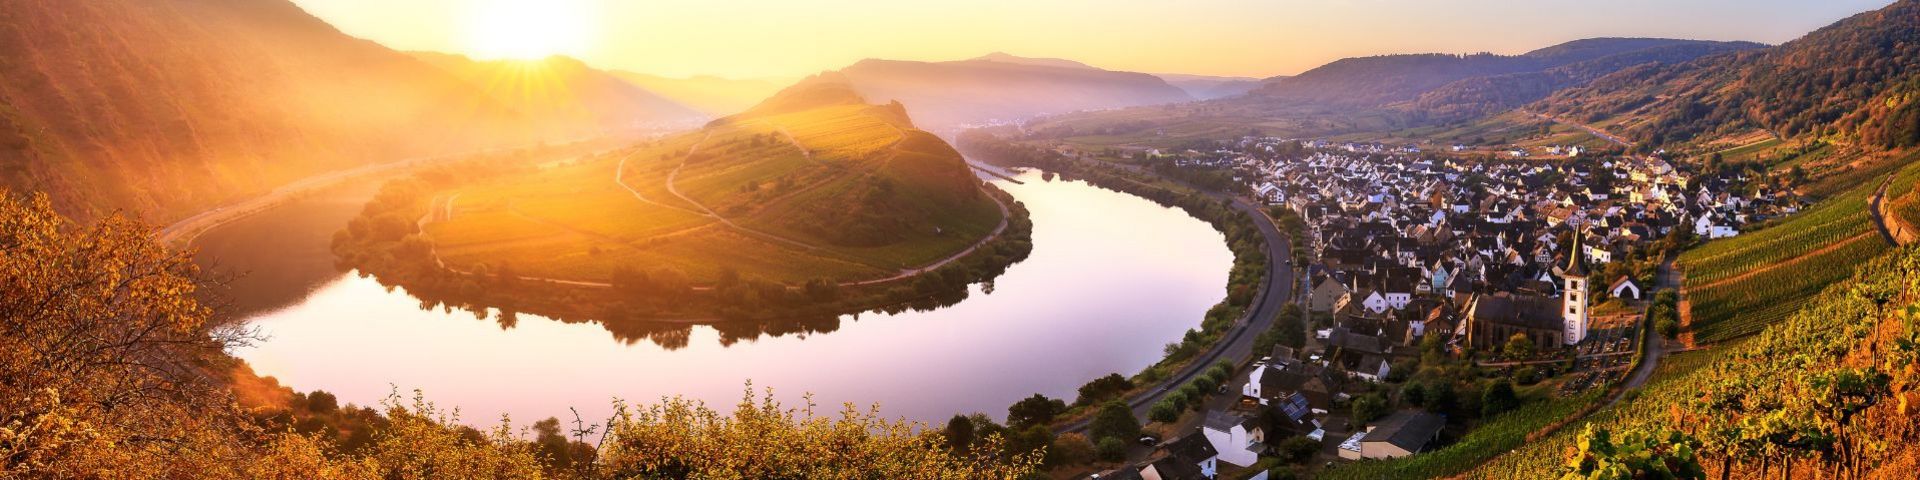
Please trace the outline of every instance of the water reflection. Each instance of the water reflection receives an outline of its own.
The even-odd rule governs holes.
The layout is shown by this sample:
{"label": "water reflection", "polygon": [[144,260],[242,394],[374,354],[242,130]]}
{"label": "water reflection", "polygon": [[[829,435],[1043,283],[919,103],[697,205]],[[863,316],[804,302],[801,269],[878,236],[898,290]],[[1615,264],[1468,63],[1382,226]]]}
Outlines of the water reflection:
{"label": "water reflection", "polygon": [[[1153,362],[1222,297],[1231,257],[1220,235],[1201,221],[1141,199],[1068,181],[1047,182],[1028,172],[1024,184],[997,183],[1029,207],[1034,223],[1032,255],[989,284],[973,285],[957,298],[853,316],[711,326],[633,322],[590,322],[484,310],[465,310],[418,299],[358,275],[336,273],[304,286],[305,276],[287,276],[283,285],[246,287],[298,298],[248,314],[249,321],[272,338],[238,353],[260,371],[300,390],[325,389],[361,405],[377,401],[394,388],[423,388],[432,399],[461,407],[483,422],[505,412],[529,421],[578,407],[589,417],[615,397],[644,401],[670,394],[730,405],[746,380],[791,395],[810,391],[819,405],[881,403],[886,414],[931,422],[959,412],[1001,413],[1010,402],[1035,393],[1070,398],[1080,383],[1111,372],[1133,372]],[[203,258],[256,272],[283,267],[288,255],[229,256],[236,243],[217,248],[203,244]],[[313,250],[284,243],[274,249],[314,253],[327,262],[325,235],[305,240]],[[284,279],[255,273],[247,281]],[[271,222],[237,228],[276,228]],[[250,232],[223,232],[244,239]]]}

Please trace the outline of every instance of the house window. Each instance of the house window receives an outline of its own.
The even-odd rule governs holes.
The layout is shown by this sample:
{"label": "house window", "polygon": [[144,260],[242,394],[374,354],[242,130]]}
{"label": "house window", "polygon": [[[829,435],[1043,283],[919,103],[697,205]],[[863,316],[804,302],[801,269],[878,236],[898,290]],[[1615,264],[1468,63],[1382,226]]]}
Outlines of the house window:
{"label": "house window", "polygon": [[1568,312],[1566,312],[1570,315],[1577,314],[1577,307],[1575,306],[1570,305],[1568,308]]}

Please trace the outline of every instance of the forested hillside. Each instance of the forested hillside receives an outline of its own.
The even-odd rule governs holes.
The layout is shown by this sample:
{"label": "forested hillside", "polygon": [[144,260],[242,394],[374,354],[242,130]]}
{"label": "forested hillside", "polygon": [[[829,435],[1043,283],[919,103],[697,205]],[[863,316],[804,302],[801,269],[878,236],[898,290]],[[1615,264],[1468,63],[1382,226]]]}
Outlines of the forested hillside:
{"label": "forested hillside", "polygon": [[1535,109],[1581,122],[1613,125],[1614,132],[1654,146],[1708,139],[1763,128],[1782,138],[1804,137],[1876,148],[1899,148],[1920,145],[1920,37],[1920,1],[1903,0],[1880,10],[1859,14],[1780,46],[1737,54],[1708,57],[1694,62],[1637,66],[1597,80],[1588,87],[1567,90],[1540,102]]}
{"label": "forested hillside", "polygon": [[21,191],[45,191],[60,212],[86,221],[118,209],[162,223],[315,174],[376,162],[565,139],[598,133],[600,128],[529,129],[529,118],[479,87],[450,73],[374,43],[347,36],[286,0],[0,0],[0,81],[0,184]]}
{"label": "forested hillside", "polygon": [[[1422,95],[1462,81],[1520,74],[1545,74],[1549,77],[1565,77],[1565,81],[1575,81],[1578,73],[1607,68],[1616,68],[1703,51],[1672,48],[1685,45],[1705,47],[1738,45],[1697,41],[1638,38],[1594,38],[1574,41],[1512,56],[1483,53],[1470,55],[1432,54],[1406,54],[1342,59],[1289,78],[1270,80],[1252,94],[1266,100],[1352,107],[1376,107],[1419,99]],[[1596,62],[1581,68],[1555,74],[1546,74],[1548,70],[1584,62]],[[1454,89],[1468,92],[1479,90],[1470,83]],[[1447,93],[1434,101],[1447,100]],[[1452,105],[1462,100],[1441,102]]]}
{"label": "forested hillside", "polygon": [[1685,41],[1664,44],[1555,67],[1541,71],[1477,77],[1460,80],[1422,94],[1411,105],[1413,111],[1432,120],[1447,120],[1477,117],[1494,114],[1544,98],[1559,90],[1582,85],[1626,68],[1646,64],[1666,64],[1686,62],[1702,57],[1765,47],[1758,43]]}

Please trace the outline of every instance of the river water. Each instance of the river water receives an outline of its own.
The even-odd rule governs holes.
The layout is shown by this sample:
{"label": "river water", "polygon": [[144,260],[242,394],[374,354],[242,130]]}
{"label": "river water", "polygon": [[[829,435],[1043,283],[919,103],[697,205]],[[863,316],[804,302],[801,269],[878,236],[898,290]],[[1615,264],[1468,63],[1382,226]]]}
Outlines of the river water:
{"label": "river water", "polygon": [[211,231],[196,241],[202,265],[234,277],[224,294],[225,313],[244,318],[268,338],[234,351],[256,370],[300,391],[327,390],[346,402],[372,406],[396,391],[409,397],[416,388],[440,406],[461,408],[463,421],[483,425],[509,413],[519,425],[577,408],[590,423],[608,413],[615,398],[642,404],[678,394],[725,411],[741,399],[745,384],[771,389],[791,407],[806,393],[828,414],[849,402],[864,408],[877,403],[883,416],[938,424],[955,413],[983,412],[1001,419],[1011,402],[1038,392],[1071,401],[1079,384],[1111,372],[1131,374],[1161,358],[1163,345],[1179,340],[1223,294],[1231,257],[1222,236],[1202,221],[1136,197],[1028,172],[1016,176],[1025,183],[992,179],[1030,209],[1034,226],[1032,255],[995,280],[990,291],[976,284],[964,302],[930,311],[849,316],[824,331],[727,341],[713,328],[696,325],[665,347],[655,342],[622,340],[595,323],[564,323],[522,313],[511,323],[458,310],[423,309],[418,299],[333,267],[327,241],[375,190],[371,181],[307,197]]}

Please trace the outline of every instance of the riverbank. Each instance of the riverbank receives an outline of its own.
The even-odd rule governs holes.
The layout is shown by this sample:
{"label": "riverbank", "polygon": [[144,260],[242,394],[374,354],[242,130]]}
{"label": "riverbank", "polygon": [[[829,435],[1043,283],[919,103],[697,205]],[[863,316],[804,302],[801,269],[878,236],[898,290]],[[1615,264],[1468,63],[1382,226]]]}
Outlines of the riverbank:
{"label": "riverbank", "polygon": [[[1205,191],[1190,183],[1100,161],[1065,157],[1050,152],[965,134],[957,146],[970,155],[999,166],[1037,168],[1108,189],[1149,199],[1166,207],[1180,209],[1215,226],[1228,237],[1229,247],[1236,255],[1235,268],[1230,272],[1227,297],[1204,317],[1199,330],[1191,330],[1177,343],[1167,345],[1167,357],[1129,378],[1133,387],[1118,395],[1142,424],[1148,423],[1151,408],[1222,361],[1238,368],[1253,358],[1254,337],[1272,327],[1281,307],[1291,300],[1295,282],[1291,263],[1294,255],[1290,240],[1263,211],[1232,194]],[[1096,402],[1082,402],[1055,423],[1056,433],[1071,433],[1087,431]]]}
{"label": "riverbank", "polygon": [[423,220],[444,209],[437,198],[464,185],[526,174],[523,167],[493,163],[462,164],[459,171],[430,171],[390,183],[335,240],[332,248],[343,265],[372,275],[385,285],[402,287],[422,301],[481,313],[497,309],[504,315],[527,313],[568,321],[594,321],[623,324],[643,331],[657,324],[729,324],[730,328],[761,322],[773,330],[794,322],[827,322],[841,315],[870,311],[892,312],[943,307],[965,299],[968,285],[992,280],[1030,253],[1032,223],[1025,208],[1005,192],[983,181],[980,188],[1003,212],[999,225],[988,235],[953,255],[879,279],[811,280],[803,284],[786,284],[756,279],[747,271],[711,284],[694,284],[683,277],[668,278],[649,272],[619,271],[608,281],[537,278],[517,274],[509,263],[468,269],[454,268],[440,259],[433,238],[422,229]]}

